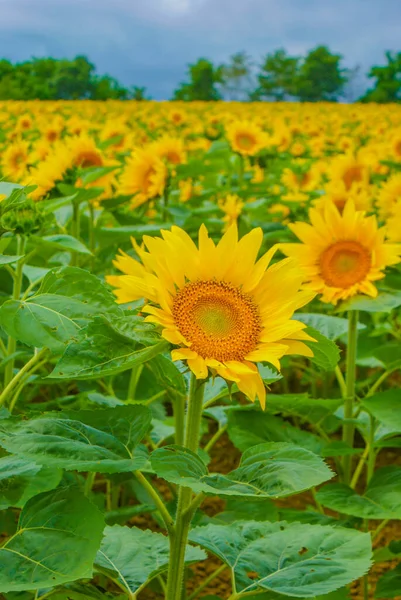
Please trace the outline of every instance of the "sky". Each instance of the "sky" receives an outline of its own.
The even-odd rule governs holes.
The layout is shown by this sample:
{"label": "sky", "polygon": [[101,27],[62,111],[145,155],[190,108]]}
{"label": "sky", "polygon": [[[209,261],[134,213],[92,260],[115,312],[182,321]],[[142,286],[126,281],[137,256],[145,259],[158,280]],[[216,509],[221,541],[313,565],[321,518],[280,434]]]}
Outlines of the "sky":
{"label": "sky", "polygon": [[283,46],[289,53],[301,55],[317,45],[324,44],[344,56],[344,65],[350,67],[361,65],[361,73],[367,72],[370,65],[382,63],[385,50],[401,50],[401,0],[0,0],[0,56],[13,61],[22,61],[33,57],[52,56],[56,58],[72,58],[78,54],[84,54],[96,65],[98,73],[111,75],[127,86],[146,86],[149,95],[157,99],[168,99],[179,82],[185,80],[187,65],[200,57],[208,58],[217,64],[224,63],[232,53],[245,50],[258,64],[266,53]]}

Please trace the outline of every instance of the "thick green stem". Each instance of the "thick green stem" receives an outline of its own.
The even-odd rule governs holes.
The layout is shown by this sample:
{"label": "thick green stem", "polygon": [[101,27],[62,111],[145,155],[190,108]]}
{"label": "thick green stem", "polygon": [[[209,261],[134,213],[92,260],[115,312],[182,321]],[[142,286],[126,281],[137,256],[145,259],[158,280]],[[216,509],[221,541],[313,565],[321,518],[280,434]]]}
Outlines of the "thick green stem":
{"label": "thick green stem", "polygon": [[[348,342],[347,351],[346,374],[346,395],[344,409],[343,442],[352,448],[354,444],[355,425],[352,421],[353,417],[355,393],[356,371],[357,330],[358,324],[358,311],[350,311],[348,319]],[[351,477],[351,455],[345,455],[343,461],[343,473],[344,483],[349,484]]]}
{"label": "thick green stem", "polygon": [[[23,266],[24,262],[21,258],[17,264],[14,276],[13,291],[12,300],[19,300],[21,292],[23,273]],[[14,358],[11,357],[5,368],[4,383],[5,388],[10,382],[13,376],[14,364]],[[26,241],[23,236],[17,236],[17,255],[23,255],[25,254]],[[7,349],[7,356],[10,357],[16,352],[16,339],[10,336],[9,335]]]}
{"label": "thick green stem", "polygon": [[131,401],[135,400],[137,387],[139,380],[143,370],[144,366],[143,364],[139,364],[132,368],[128,388],[127,401]]}
{"label": "thick green stem", "polygon": [[[72,236],[79,240],[80,234],[80,207],[79,202],[73,201],[72,206],[73,204],[73,213],[72,217],[71,228]],[[78,266],[78,253],[73,252],[71,262],[72,266]]]}
{"label": "thick green stem", "polygon": [[[184,587],[185,553],[188,535],[193,512],[188,510],[192,499],[192,489],[185,487],[180,487],[179,492],[174,535],[170,537],[170,559],[167,582],[167,589],[166,600],[183,600],[185,597]],[[198,382],[192,374],[189,394],[186,420],[185,447],[196,453],[199,446],[200,430],[203,407],[204,382]]]}
{"label": "thick green stem", "polygon": [[185,414],[185,409],[186,401],[185,397],[178,394],[176,394],[173,402],[173,406],[175,425],[175,443],[182,446],[184,444]]}
{"label": "thick green stem", "polygon": [[89,217],[88,226],[89,244],[89,248],[92,254],[90,265],[93,272],[95,263],[95,237],[94,233],[95,223],[95,210],[93,204],[89,201]]}

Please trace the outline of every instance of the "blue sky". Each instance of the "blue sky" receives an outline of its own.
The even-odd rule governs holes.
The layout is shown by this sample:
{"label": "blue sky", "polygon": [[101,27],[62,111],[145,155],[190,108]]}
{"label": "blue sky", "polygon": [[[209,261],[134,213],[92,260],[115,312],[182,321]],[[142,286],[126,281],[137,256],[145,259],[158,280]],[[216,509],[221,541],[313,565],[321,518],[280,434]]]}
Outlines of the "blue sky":
{"label": "blue sky", "polygon": [[109,73],[126,85],[145,85],[152,96],[158,99],[168,98],[177,83],[185,79],[186,65],[203,55],[219,64],[236,51],[245,50],[258,62],[265,53],[284,46],[290,53],[301,54],[317,44],[327,44],[332,50],[344,54],[346,66],[361,65],[363,73],[372,64],[382,63],[384,50],[401,50],[401,0],[0,0],[0,45],[2,57],[17,61],[25,60],[33,56],[73,57],[77,54],[86,54],[96,65],[99,73]]}

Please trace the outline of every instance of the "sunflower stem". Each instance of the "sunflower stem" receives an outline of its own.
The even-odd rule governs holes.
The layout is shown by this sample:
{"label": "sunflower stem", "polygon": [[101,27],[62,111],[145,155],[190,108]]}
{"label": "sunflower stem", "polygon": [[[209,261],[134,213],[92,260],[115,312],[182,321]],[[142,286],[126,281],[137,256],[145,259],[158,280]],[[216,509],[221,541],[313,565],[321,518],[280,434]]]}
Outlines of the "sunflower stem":
{"label": "sunflower stem", "polygon": [[[185,552],[190,525],[194,511],[187,511],[191,504],[192,496],[192,490],[186,487],[180,486],[179,491],[174,534],[170,536],[170,559],[167,582],[167,587],[166,600],[184,600],[185,596],[184,585],[185,557]],[[204,381],[198,382],[194,375],[192,374],[188,399],[188,405],[186,418],[185,447],[193,452],[197,453],[199,447],[200,429],[203,407]]]}
{"label": "sunflower stem", "polygon": [[89,201],[89,219],[88,224],[89,244],[89,248],[92,254],[90,261],[91,269],[92,273],[94,271],[95,263],[95,247],[96,245],[94,232],[95,224],[95,210],[93,204]]}
{"label": "sunflower stem", "polygon": [[[73,208],[73,212],[71,226],[71,230],[72,236],[79,240],[80,234],[80,207],[79,202],[75,200],[72,203]],[[74,252],[72,254],[71,262],[72,266],[78,266],[78,253]]]}
{"label": "sunflower stem", "polygon": [[[5,368],[4,381],[4,387],[5,389],[13,378],[14,364],[14,360],[13,356],[16,351],[17,343],[15,338],[8,336],[7,352],[7,356],[11,357]],[[24,262],[21,258],[17,264],[14,275],[12,300],[20,300],[23,275],[23,268]],[[24,236],[17,236],[17,254],[21,255],[25,254],[26,240]]]}
{"label": "sunflower stem", "polygon": [[[350,311],[348,314],[348,339],[346,369],[346,393],[344,409],[343,442],[353,449],[354,441],[355,426],[352,420],[353,418],[355,393],[356,373],[357,327],[358,329],[358,311]],[[351,455],[345,455],[343,458],[343,475],[344,483],[349,484],[351,477]]]}

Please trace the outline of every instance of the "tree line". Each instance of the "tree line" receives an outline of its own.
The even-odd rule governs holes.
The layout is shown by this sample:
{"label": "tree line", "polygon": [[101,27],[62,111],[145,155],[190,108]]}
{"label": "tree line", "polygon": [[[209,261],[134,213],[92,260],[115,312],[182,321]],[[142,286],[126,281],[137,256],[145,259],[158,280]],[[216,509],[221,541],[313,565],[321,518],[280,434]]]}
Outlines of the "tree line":
{"label": "tree line", "polygon": [[[401,102],[401,52],[386,52],[382,65],[372,66],[366,75],[373,83],[361,96],[352,91],[352,84],[360,74],[359,66],[351,70],[342,66],[342,55],[334,53],[326,46],[321,45],[311,50],[304,56],[291,56],[283,49],[268,53],[258,66],[246,52],[239,52],[231,56],[226,64],[216,65],[206,58],[201,58],[188,66],[187,77],[174,91],[172,99],[187,101],[201,100],[208,101],[225,99],[243,101],[297,101],[306,102],[329,101],[352,101],[385,103],[392,102]],[[146,99],[146,88],[137,86],[125,87],[109,75],[98,75],[94,65],[84,56],[77,56],[72,60],[48,58],[37,58],[14,64],[7,60],[0,60],[0,100],[70,100],[81,99],[104,100],[110,99],[123,100],[132,99],[141,100]]]}

